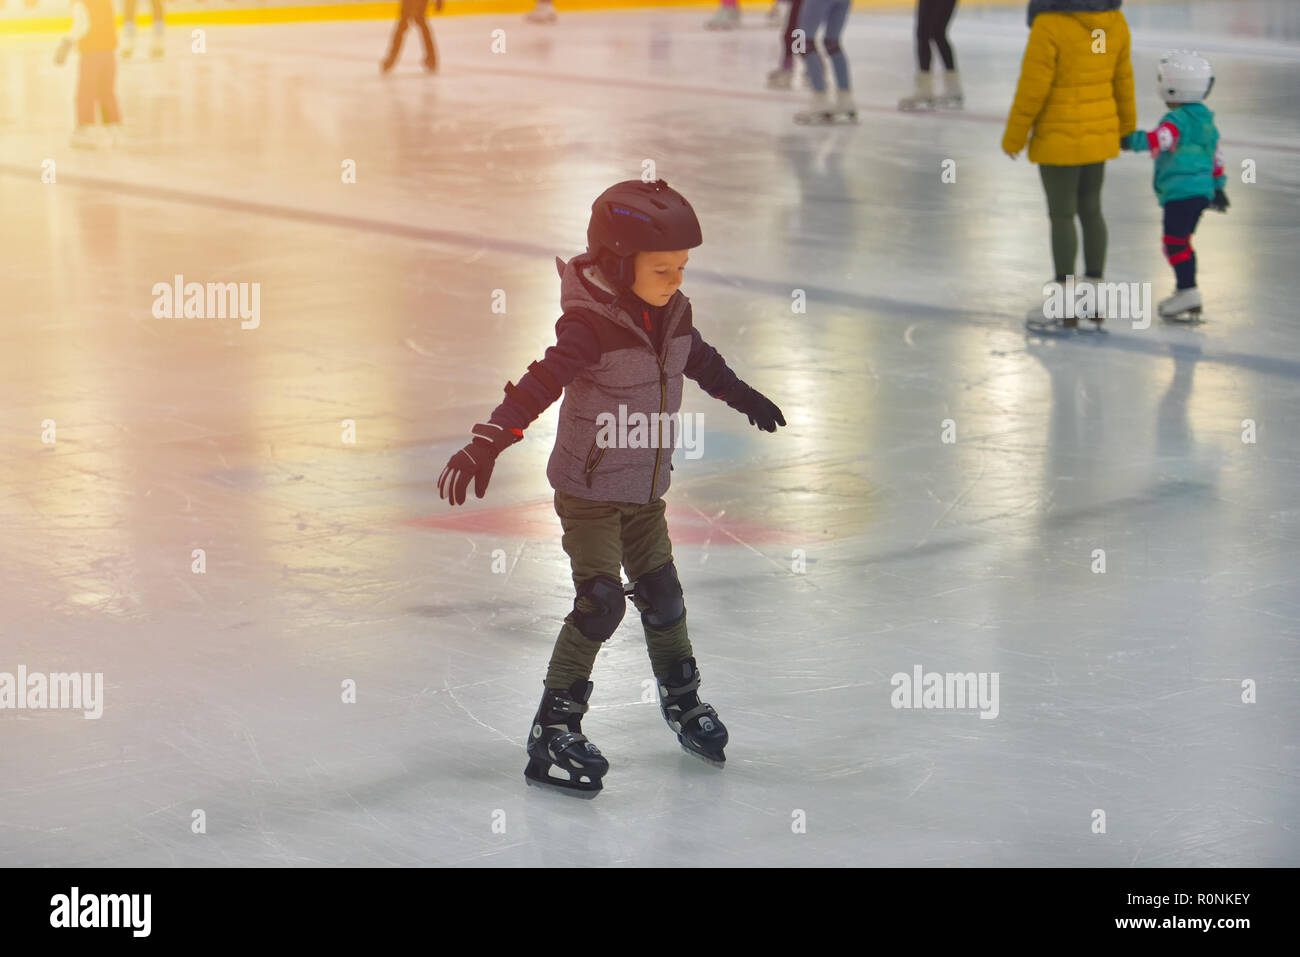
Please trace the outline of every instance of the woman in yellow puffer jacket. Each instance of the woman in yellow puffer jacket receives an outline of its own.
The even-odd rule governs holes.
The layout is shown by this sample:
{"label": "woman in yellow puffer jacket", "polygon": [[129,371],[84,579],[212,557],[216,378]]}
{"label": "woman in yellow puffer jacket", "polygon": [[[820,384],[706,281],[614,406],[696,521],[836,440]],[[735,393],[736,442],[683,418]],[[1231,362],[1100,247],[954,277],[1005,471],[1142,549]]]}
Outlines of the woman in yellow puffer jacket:
{"label": "woman in yellow puffer jacket", "polygon": [[1048,202],[1056,282],[1063,282],[1073,273],[1078,244],[1074,221],[1077,214],[1083,229],[1085,281],[1102,278],[1108,234],[1100,207],[1105,161],[1118,156],[1120,137],[1136,129],[1137,121],[1128,26],[1118,0],[1031,0],[1028,13],[1031,30],[1015,97],[1001,146],[1013,160],[1028,141],[1030,162],[1038,164]]}

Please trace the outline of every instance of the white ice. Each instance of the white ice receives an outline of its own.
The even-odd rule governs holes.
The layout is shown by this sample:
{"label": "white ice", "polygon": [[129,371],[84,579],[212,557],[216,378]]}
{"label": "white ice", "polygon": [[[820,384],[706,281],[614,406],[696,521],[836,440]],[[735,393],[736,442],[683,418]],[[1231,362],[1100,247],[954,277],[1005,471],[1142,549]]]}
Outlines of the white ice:
{"label": "white ice", "polygon": [[[47,40],[0,43],[0,672],[103,672],[104,712],[0,710],[0,863],[18,865],[1298,865],[1300,332],[1296,322],[1300,11],[1292,2],[1129,3],[1141,124],[1159,120],[1153,67],[1165,47],[1196,46],[1213,59],[1232,210],[1206,214],[1196,238],[1208,322],[1194,329],[1114,323],[1108,334],[1040,340],[1022,327],[1051,269],[1038,171],[998,148],[1026,36],[1022,9],[960,6],[951,32],[968,91],[965,113],[904,117],[893,108],[912,74],[910,14],[857,11],[846,35],[863,120],[857,128],[805,129],[790,122],[805,94],[766,91],[776,31],[705,32],[703,10],[566,15],[550,29],[505,16],[435,20],[443,73],[425,77],[413,41],[393,76],[378,75],[388,22],[209,28],[203,55],[175,28],[164,60],[123,63],[119,83],[128,139],[119,151],[70,151],[75,64],[56,70]],[[552,259],[582,250],[590,201],[613,181],[640,176],[645,159],[693,201],[704,227],[685,282],[699,327],[741,376],[781,405],[790,427],[770,436],[688,383],[685,411],[705,413],[705,455],[677,461],[667,507],[706,698],[732,731],[725,771],[684,756],[645,694],[650,671],[634,608],[598,659],[586,731],[612,762],[604,793],[590,803],[523,787],[524,739],[572,586],[543,469],[557,422],[554,407],[499,462],[486,499],[453,512],[433,484],[444,462],[553,338],[559,291]],[[1125,155],[1107,166],[1110,279],[1171,288],[1148,157]],[[260,283],[261,321],[154,319],[152,287],[179,274],[191,281]],[[893,709],[890,677],[923,670],[999,674],[999,712]],[[489,51],[495,28],[506,29],[507,53]]]}

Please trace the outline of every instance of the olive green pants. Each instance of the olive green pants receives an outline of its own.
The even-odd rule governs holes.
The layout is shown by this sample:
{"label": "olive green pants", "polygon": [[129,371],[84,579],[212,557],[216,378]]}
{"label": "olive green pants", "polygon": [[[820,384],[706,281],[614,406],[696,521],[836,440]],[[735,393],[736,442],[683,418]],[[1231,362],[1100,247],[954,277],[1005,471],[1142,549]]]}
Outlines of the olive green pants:
{"label": "olive green pants", "polygon": [[1107,228],[1102,213],[1101,194],[1104,177],[1104,162],[1080,166],[1060,166],[1040,165],[1040,174],[1046,195],[1051,226],[1051,242],[1056,281],[1064,282],[1067,276],[1075,274],[1078,239],[1074,219],[1079,219],[1083,234],[1085,275],[1094,278],[1103,278],[1108,238]]}
{"label": "olive green pants", "polygon": [[[620,568],[625,569],[630,582],[673,561],[665,517],[665,504],[662,498],[648,504],[589,501],[556,490],[555,507],[563,528],[562,545],[570,560],[574,587],[601,574],[620,580]],[[589,680],[601,642],[592,640],[580,633],[571,611],[558,636],[545,679],[547,688],[567,689],[576,682]],[[692,655],[685,617],[662,631],[643,625],[653,673],[661,680],[668,675],[671,664]],[[633,601],[641,612],[647,607],[635,597]],[[584,606],[584,611],[598,610]],[[576,601],[588,602],[584,596]]]}

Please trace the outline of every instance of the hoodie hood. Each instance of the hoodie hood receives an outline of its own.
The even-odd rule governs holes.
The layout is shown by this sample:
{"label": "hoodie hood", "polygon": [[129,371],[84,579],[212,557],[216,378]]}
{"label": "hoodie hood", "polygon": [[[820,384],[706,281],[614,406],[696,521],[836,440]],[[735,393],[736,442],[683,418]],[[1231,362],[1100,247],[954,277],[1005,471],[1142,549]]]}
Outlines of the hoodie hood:
{"label": "hoodie hood", "polygon": [[1070,13],[1075,12],[1095,13],[1116,10],[1120,8],[1122,0],[1030,0],[1028,7],[1027,19],[1028,25],[1032,27],[1034,19],[1039,13],[1052,12]]}

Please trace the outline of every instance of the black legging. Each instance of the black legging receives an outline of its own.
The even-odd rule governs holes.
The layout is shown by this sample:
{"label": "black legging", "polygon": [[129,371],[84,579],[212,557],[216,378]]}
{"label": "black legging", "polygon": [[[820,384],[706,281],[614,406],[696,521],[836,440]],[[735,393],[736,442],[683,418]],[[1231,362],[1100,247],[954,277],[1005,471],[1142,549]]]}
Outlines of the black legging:
{"label": "black legging", "polygon": [[947,27],[953,13],[957,0],[919,0],[916,23],[917,56],[919,71],[929,73],[931,66],[931,51],[930,46],[932,42],[937,48],[946,70],[955,70],[954,55],[946,35]]}

